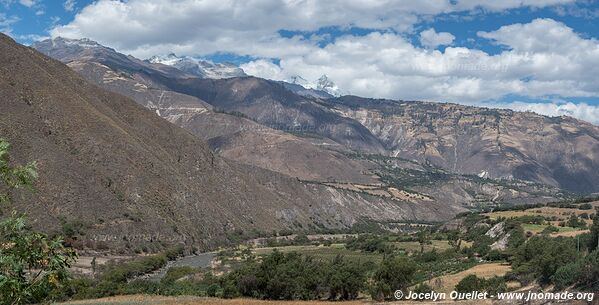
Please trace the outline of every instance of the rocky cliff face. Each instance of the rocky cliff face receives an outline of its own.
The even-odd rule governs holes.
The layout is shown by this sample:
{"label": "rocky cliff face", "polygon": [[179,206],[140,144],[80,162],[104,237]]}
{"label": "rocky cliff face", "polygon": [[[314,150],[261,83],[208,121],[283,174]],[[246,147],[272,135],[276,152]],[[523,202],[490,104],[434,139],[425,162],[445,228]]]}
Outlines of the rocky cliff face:
{"label": "rocky cliff face", "polygon": [[389,155],[431,164],[454,173],[479,175],[485,177],[527,180],[555,186],[575,192],[586,193],[599,191],[599,174],[596,170],[599,166],[599,127],[568,117],[551,118],[535,114],[473,107],[451,104],[378,100],[359,98],[350,96],[327,101],[342,115],[358,121],[380,140]]}
{"label": "rocky cliff face", "polygon": [[[132,219],[151,223],[139,225],[139,232],[160,232],[183,239],[225,239],[232,229],[263,230],[267,227],[299,230],[323,228],[347,228],[364,219],[395,222],[445,220],[466,209],[507,203],[520,204],[551,201],[568,195],[562,189],[583,192],[597,191],[598,127],[569,118],[550,118],[533,114],[445,104],[367,99],[349,96],[334,98],[296,92],[283,84],[253,77],[221,79],[201,79],[172,67],[139,60],[91,42],[74,45],[59,42],[44,41],[33,46],[49,55],[61,60],[91,83],[129,97],[149,110],[134,115],[120,108],[111,109],[132,122],[143,122],[151,117],[152,122],[133,128],[111,124],[91,130],[86,125],[74,124],[79,133],[59,133],[65,143],[91,132],[93,140],[102,129],[108,138],[121,129],[132,138],[123,141],[123,147],[138,147],[135,141],[160,141],[143,153],[124,151],[110,142],[103,143],[111,150],[99,152],[83,144],[75,150],[81,159],[108,158],[97,164],[89,165],[88,171],[110,177],[110,185],[122,191],[92,201],[94,211],[108,207],[103,201],[114,202],[110,212],[132,209],[126,216],[107,213],[102,220],[115,219],[120,226],[102,226],[76,209],[87,204],[66,194],[59,199],[73,202],[71,209],[57,208],[57,215],[75,215],[93,224],[93,236],[104,234],[115,236],[136,225]],[[177,143],[198,143],[185,154],[192,159],[194,149],[207,152],[211,170],[187,177],[190,164],[170,165],[178,151],[160,146],[165,130],[176,134]],[[70,116],[77,117],[76,107],[84,109],[98,96],[107,96],[101,103],[117,100],[123,105],[133,102],[90,86],[95,92],[64,91],[65,99],[85,98],[71,108],[64,108],[56,99],[48,103],[58,116],[53,126],[68,124]],[[144,167],[134,172],[137,156],[155,150],[159,160],[152,161],[157,177],[146,176]],[[12,132],[11,139],[29,146],[43,140],[43,134],[19,136],[9,127],[17,122],[4,119],[1,131]],[[129,201],[137,197],[137,189],[169,190],[158,197],[142,197],[139,201],[156,203],[130,208]],[[17,47],[18,51],[33,53],[37,59],[19,57],[18,65],[39,60],[57,64],[28,49]],[[122,175],[143,183],[132,189],[129,180],[113,177],[110,168],[125,168]],[[50,78],[66,84],[65,76],[85,82],[62,67],[59,74],[51,73]],[[93,187],[80,180],[79,191],[70,192],[84,198]],[[41,76],[49,73],[32,70],[19,77]],[[112,163],[107,155],[117,155],[128,162]],[[97,110],[86,111],[85,120],[94,121]],[[177,193],[161,185],[162,176],[174,188]],[[13,65],[5,69],[5,75],[14,75],[17,68]],[[37,154],[25,154],[27,160],[40,158],[41,146]],[[34,117],[23,116],[20,121],[38,123]],[[72,164],[74,156],[67,155],[61,164]],[[40,93],[34,98],[47,101],[49,95]],[[63,206],[47,198],[45,202],[56,207]],[[48,80],[37,80],[28,84],[45,84]],[[42,86],[38,91],[45,92],[52,88]],[[187,221],[175,222],[179,217],[188,217]],[[193,226],[199,222],[203,224],[201,230]],[[101,117],[113,117],[99,111]],[[44,129],[35,125],[31,130]],[[173,123],[188,131],[175,128]]]}
{"label": "rocky cliff face", "polygon": [[[527,152],[505,140],[506,132],[501,133],[498,122],[509,123],[513,118],[505,117],[501,120],[501,113],[512,114],[512,112],[442,104],[367,99],[348,96],[332,99],[328,96],[322,100],[318,95],[301,94],[287,85],[251,77],[217,80],[193,78],[181,71],[165,70],[162,65],[155,65],[122,55],[109,48],[94,46],[94,52],[62,43],[59,38],[58,42],[45,41],[33,46],[50,55],[62,60],[89,80],[109,90],[129,96],[168,120],[183,127],[209,142],[221,155],[306,180],[322,182],[341,182],[380,183],[376,169],[387,165],[373,164],[371,160],[356,160],[347,154],[370,154],[404,159],[459,175],[477,174],[482,178],[515,179],[514,184],[519,184],[518,179],[575,189],[558,181],[547,168],[530,166],[538,163],[537,156]],[[518,133],[517,138],[527,139],[529,131],[524,122],[512,121],[509,133]],[[551,121],[556,119],[530,114],[534,120]],[[458,196],[464,206],[472,203],[470,198]],[[538,138],[538,145],[543,145],[543,138]],[[589,151],[591,160],[596,153]],[[589,129],[590,136],[597,132]],[[431,170],[424,167],[423,172]]]}
{"label": "rocky cliff face", "polygon": [[[166,243],[183,242],[190,246],[205,247],[225,240],[233,232],[257,230],[267,232],[280,229],[311,230],[326,228],[348,228],[363,218],[382,221],[431,221],[448,218],[465,209],[460,205],[450,205],[424,198],[403,198],[399,195],[388,196],[375,191],[363,191],[327,185],[320,182],[302,182],[289,176],[222,158],[211,151],[206,142],[157,115],[169,109],[148,109],[121,95],[105,91],[85,80],[66,66],[31,49],[17,44],[6,36],[0,36],[0,134],[14,146],[12,153],[15,162],[38,161],[40,177],[36,185],[37,192],[20,199],[15,207],[27,212],[34,226],[50,231],[59,231],[62,224],[77,221],[84,233],[78,237],[79,247],[96,248],[108,246],[119,249],[159,248]],[[168,96],[134,85],[126,91],[140,99],[147,99],[146,106],[180,106],[178,115],[209,113],[211,106],[193,97],[167,91]],[[143,73],[135,76],[114,68],[103,71],[102,84],[110,84],[148,75]],[[105,65],[95,62],[95,68]]]}

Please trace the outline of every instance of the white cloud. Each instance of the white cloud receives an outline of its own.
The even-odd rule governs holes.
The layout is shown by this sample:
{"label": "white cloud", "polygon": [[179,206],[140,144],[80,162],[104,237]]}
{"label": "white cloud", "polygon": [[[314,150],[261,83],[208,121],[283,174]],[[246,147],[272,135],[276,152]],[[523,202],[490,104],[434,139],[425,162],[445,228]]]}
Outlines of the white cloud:
{"label": "white cloud", "polygon": [[[563,24],[545,19],[539,19],[527,24],[513,26],[518,28],[518,36],[531,37],[532,43],[508,33],[503,41],[505,28],[484,35],[507,45],[510,49],[494,55],[478,50],[459,47],[448,47],[443,51],[422,49],[414,46],[401,35],[389,33],[374,33],[361,37],[345,36],[321,49],[316,47],[302,55],[292,55],[282,58],[278,67],[270,62],[266,65],[253,62],[243,66],[249,73],[272,79],[285,79],[295,75],[300,75],[312,81],[325,73],[341,87],[353,94],[365,96],[446,101],[461,103],[473,103],[491,99],[499,99],[508,93],[540,98],[549,95],[587,97],[599,97],[599,80],[594,76],[599,74],[599,43],[593,39],[583,39]],[[569,44],[558,51],[550,48],[544,50],[535,46],[547,44],[536,31],[541,27],[548,33],[554,33]],[[549,34],[548,39],[555,39]],[[507,36],[514,39],[508,41]]]}
{"label": "white cloud", "polygon": [[32,42],[44,40],[49,38],[49,36],[45,36],[34,34],[27,34],[25,35],[14,35],[14,38],[19,39],[17,40]]}
{"label": "white cloud", "polygon": [[562,54],[572,47],[591,47],[596,41],[583,39],[574,33],[572,29],[563,24],[552,19],[537,19],[532,22],[525,24],[515,24],[504,26],[493,32],[477,32],[478,36],[493,40],[497,43],[521,52],[556,52]]}
{"label": "white cloud", "polygon": [[8,16],[3,13],[0,12],[0,32],[10,35],[12,31],[12,24],[13,24],[19,21],[19,18],[15,16]]}
{"label": "white cloud", "polygon": [[[455,38],[452,34],[429,29],[420,33],[422,48],[413,45],[405,36],[420,19],[443,13],[472,10],[497,11],[525,6],[536,8],[573,2],[568,0],[451,1],[447,0],[405,1],[382,0],[372,1],[353,0],[341,1],[217,0],[168,2],[156,0],[140,0],[118,1],[100,0],[83,8],[69,24],[54,27],[50,32],[53,37],[60,36],[71,38],[87,37],[123,52],[142,58],[172,52],[182,55],[205,55],[217,52],[227,52],[259,58],[242,66],[247,73],[277,80],[287,79],[297,74],[311,81],[326,73],[342,90],[362,96],[445,101],[461,103],[476,103],[510,94],[532,97],[556,96],[599,97],[599,44],[596,39],[583,38],[566,25],[550,19],[537,19],[528,23],[508,25],[491,32],[479,32],[478,36],[506,48],[498,54],[491,54],[475,49],[451,46]],[[309,33],[327,26],[368,28],[378,30],[365,36],[339,36],[323,47],[318,44],[323,37],[282,37],[278,31],[282,29]],[[449,45],[443,52],[433,49],[440,45]],[[280,59],[278,66],[271,58]],[[591,112],[591,108],[579,108]]]}
{"label": "white cloud", "polygon": [[283,73],[281,67],[271,62],[266,60],[260,59],[244,64],[240,66],[247,74],[252,75],[263,78],[281,80],[285,79],[289,76]]}
{"label": "white cloud", "polygon": [[540,114],[554,117],[561,116],[569,116],[581,119],[597,125],[599,125],[599,106],[595,106],[584,103],[560,102],[562,103],[539,103],[521,102],[515,101],[517,102],[503,103],[495,103],[491,104],[485,103],[479,105],[494,108],[512,109],[518,111],[528,111]]}
{"label": "white cloud", "polygon": [[67,0],[63,3],[63,7],[66,11],[70,12],[74,11],[76,3],[76,1],[74,0]]}
{"label": "white cloud", "polygon": [[36,0],[19,0],[19,3],[24,6],[29,7],[34,7],[32,6],[36,5]]}
{"label": "white cloud", "polygon": [[[349,26],[384,30],[391,29],[401,32],[410,31],[421,16],[428,16],[483,7],[493,11],[499,8],[490,1],[458,1],[457,5],[448,0],[378,0],[374,1],[354,0],[292,0],[288,1],[272,0],[209,0],[203,1],[183,0],[175,2],[155,0],[140,0],[120,1],[100,0],[87,6],[79,12],[71,23],[54,28],[51,32],[53,37],[60,36],[71,38],[85,37],[141,57],[152,56],[151,52],[172,50],[182,54],[200,55],[221,51],[268,57],[272,46],[283,46],[283,53],[306,50],[304,44],[292,39],[281,39],[278,31],[282,29],[298,31],[313,31],[326,26],[351,27]],[[541,7],[570,1],[564,0],[530,1],[506,1],[501,5],[501,9],[529,6]]]}
{"label": "white cloud", "polygon": [[563,4],[574,3],[576,0],[505,0],[499,1],[477,0],[458,0],[455,6],[459,9],[468,9],[481,8],[486,10],[495,11],[499,11],[517,7],[525,7],[540,8],[550,6]]}
{"label": "white cloud", "polygon": [[442,45],[448,45],[452,44],[456,37],[450,33],[446,32],[440,32],[438,33],[432,28],[429,29],[421,32],[420,35],[420,41],[423,46],[434,49],[435,48]]}

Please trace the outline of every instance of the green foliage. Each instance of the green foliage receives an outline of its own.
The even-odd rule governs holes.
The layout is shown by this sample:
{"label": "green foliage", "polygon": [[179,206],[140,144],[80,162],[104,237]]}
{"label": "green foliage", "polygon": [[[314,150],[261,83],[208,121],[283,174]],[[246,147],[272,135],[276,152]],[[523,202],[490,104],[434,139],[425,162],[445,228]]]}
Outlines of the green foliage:
{"label": "green foliage", "polygon": [[591,227],[591,235],[589,239],[588,246],[591,251],[595,250],[598,248],[599,238],[599,217],[594,217],[592,226]]}
{"label": "green foliage", "polygon": [[543,229],[544,230],[540,233],[543,234],[549,234],[557,232],[559,232],[559,228],[556,227],[552,225],[550,225]]}
{"label": "green foliage", "polygon": [[173,260],[182,254],[183,248],[178,246],[179,247],[170,248],[162,253],[149,256],[140,257],[130,261],[117,263],[113,262],[107,264],[101,269],[102,273],[100,277],[101,281],[113,283],[124,283],[128,280],[137,276],[148,273],[152,271],[157,270],[166,265],[169,260]]}
{"label": "green foliage", "polygon": [[566,226],[576,228],[583,228],[583,229],[587,227],[586,222],[581,219],[580,219],[575,215],[571,215],[571,216],[566,223]]}
{"label": "green foliage", "polygon": [[553,276],[552,279],[557,289],[565,289],[571,286],[575,287],[578,289],[590,291],[599,291],[599,251],[594,251],[586,256],[580,258],[576,261],[571,262],[560,267]]}
{"label": "green foliage", "polygon": [[508,239],[508,248],[510,251],[514,251],[519,247],[526,242],[526,237],[523,229],[521,226],[517,226],[510,231],[509,232],[510,235]]}
{"label": "green foliage", "polygon": [[71,250],[64,247],[61,239],[50,239],[44,234],[32,230],[25,223],[25,219],[14,214],[0,223],[0,248],[0,299],[2,304],[17,304],[41,301],[50,294],[52,290],[61,286],[68,277],[68,268],[74,259],[75,253]]}
{"label": "green foliage", "polygon": [[206,292],[207,296],[212,297],[216,297],[218,293],[221,288],[218,284],[214,283],[210,285],[207,288]]}
{"label": "green foliage", "polygon": [[387,240],[383,237],[377,235],[371,234],[361,234],[356,238],[350,237],[346,242],[346,248],[352,250],[357,250],[374,253],[374,252],[381,253],[389,253],[393,250],[391,246],[387,244]]}
{"label": "green foliage", "polygon": [[77,220],[72,221],[62,220],[62,234],[67,238],[74,238],[81,235],[85,235],[85,231],[88,227],[84,222]]}
{"label": "green foliage", "polygon": [[477,254],[482,257],[482,256],[486,256],[489,252],[490,250],[490,246],[493,244],[494,240],[490,237],[486,235],[479,235],[474,241],[471,248],[468,250],[473,254]]}
{"label": "green foliage", "polygon": [[382,261],[379,267],[376,271],[372,279],[372,284],[370,290],[372,298],[376,300],[388,300],[393,298],[393,292],[398,289],[406,289],[412,282],[417,269],[415,263],[404,257],[387,256]]}
{"label": "green foliage", "polygon": [[581,271],[581,266],[579,262],[571,262],[558,268],[552,277],[552,282],[554,283],[557,290],[562,290],[574,284],[581,275],[582,269]]}
{"label": "green foliage", "polygon": [[261,262],[251,260],[244,263],[237,269],[221,278],[219,285],[223,289],[222,296],[228,298],[241,296],[265,299],[284,300],[298,299],[303,300],[310,300],[326,298],[333,300],[348,300],[357,298],[359,292],[365,288],[367,276],[365,265],[349,261],[340,256],[335,257],[332,261],[317,260],[312,257],[293,252],[285,254],[275,250],[270,254],[264,257]]}
{"label": "green foliage", "polygon": [[191,267],[187,266],[183,266],[185,267],[173,267],[169,268],[166,274],[161,280],[161,284],[165,285],[172,284],[176,281],[186,276],[195,274],[199,272],[200,271],[196,268]]}
{"label": "green foliage", "polygon": [[[263,262],[259,264],[248,264],[242,268],[230,274],[223,284],[225,295],[240,295],[254,297],[274,299],[311,299],[315,298],[316,289],[318,281],[318,275],[322,269],[310,258],[304,257],[297,253],[284,254],[278,251],[274,251],[273,253],[264,258]],[[236,293],[229,291],[232,287],[236,287]]]}
{"label": "green foliage", "polygon": [[329,299],[334,300],[338,299],[346,300],[357,299],[358,293],[364,289],[366,281],[366,276],[364,268],[358,264],[352,263],[348,261],[344,260],[342,256],[337,256],[329,266],[325,273],[326,273],[325,283],[327,283],[329,288]]}
{"label": "green foliage", "polygon": [[[68,270],[76,255],[74,251],[65,247],[60,238],[49,239],[45,234],[33,230],[27,225],[24,217],[14,212],[4,219],[0,220],[0,304],[18,304],[40,302],[53,294],[55,289],[60,287],[69,277]],[[0,138],[0,203],[10,203],[14,191],[23,188],[31,189],[33,182],[37,177],[35,162],[24,166],[11,166],[9,155],[10,144]]]}
{"label": "green foliage", "polygon": [[599,291],[599,250],[595,250],[583,259],[581,259],[579,270],[581,270],[580,275],[577,279],[576,283],[578,287],[590,291]]}
{"label": "green foliage", "polygon": [[458,292],[462,292],[466,293],[474,291],[483,291],[485,287],[485,280],[482,278],[477,277],[477,276],[472,274],[465,277],[456,285],[455,290]]}
{"label": "green foliage", "polygon": [[573,261],[577,258],[577,249],[574,239],[560,237],[554,238],[543,236],[534,236],[525,243],[519,246],[514,253],[513,261],[514,273],[521,275],[521,281],[525,283],[537,277],[541,284],[549,284],[557,269]]}
{"label": "green foliage", "polygon": [[432,287],[425,283],[421,283],[417,285],[412,291],[417,294],[424,293],[428,293],[433,291]]}
{"label": "green foliage", "polygon": [[168,249],[156,255],[146,256],[123,262],[111,262],[103,266],[100,270],[100,274],[97,279],[76,279],[69,281],[67,285],[62,289],[63,298],[87,299],[98,298],[120,294],[152,294],[157,293],[173,295],[182,294],[188,294],[192,291],[199,291],[196,286],[192,287],[184,281],[175,281],[184,275],[181,274],[187,274],[188,269],[180,270],[176,268],[168,273],[161,283],[158,283],[145,280],[133,279],[137,276],[156,270],[164,266],[169,260],[173,260],[180,256],[183,252],[183,248],[179,246],[168,248]]}
{"label": "green foliage", "polygon": [[38,175],[36,169],[36,162],[31,162],[24,166],[12,166],[10,163],[10,155],[9,157],[10,144],[0,137],[0,204],[10,202],[13,191],[24,188],[26,189],[33,190],[33,182],[37,179]]}
{"label": "green foliage", "polygon": [[487,292],[493,296],[499,292],[503,292],[507,291],[507,286],[504,279],[501,277],[495,277],[488,279],[480,278],[473,274],[465,277],[456,285],[455,290],[462,293],[467,293],[475,291],[480,292]]}

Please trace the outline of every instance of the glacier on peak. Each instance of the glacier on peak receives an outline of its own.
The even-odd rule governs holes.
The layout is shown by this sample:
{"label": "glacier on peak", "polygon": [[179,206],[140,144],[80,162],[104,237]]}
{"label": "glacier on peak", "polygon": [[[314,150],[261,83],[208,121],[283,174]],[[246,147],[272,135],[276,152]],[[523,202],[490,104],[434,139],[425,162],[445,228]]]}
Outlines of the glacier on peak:
{"label": "glacier on peak", "polygon": [[159,55],[153,56],[145,61],[156,64],[156,63],[171,66],[190,74],[203,78],[219,79],[248,76],[242,69],[231,63],[216,63],[206,60],[198,59],[188,56],[184,56],[180,57],[173,53],[166,55]]}

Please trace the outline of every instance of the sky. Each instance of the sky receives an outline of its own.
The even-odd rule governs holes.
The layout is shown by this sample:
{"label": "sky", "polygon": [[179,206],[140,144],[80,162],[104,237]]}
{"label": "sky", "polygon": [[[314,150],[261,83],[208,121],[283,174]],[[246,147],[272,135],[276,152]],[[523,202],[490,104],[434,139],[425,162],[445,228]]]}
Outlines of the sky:
{"label": "sky", "polygon": [[492,1],[470,0],[187,0],[168,1],[152,0],[117,1],[113,0],[86,1],[81,0],[0,0],[0,30],[23,44],[52,37],[88,38],[127,54],[144,59],[152,56],[170,53],[238,64],[249,74],[274,80],[288,80],[297,75],[311,82],[326,74],[344,93],[368,97],[446,102],[537,112],[550,116],[570,115],[599,125],[599,2],[588,0],[514,0]]}

